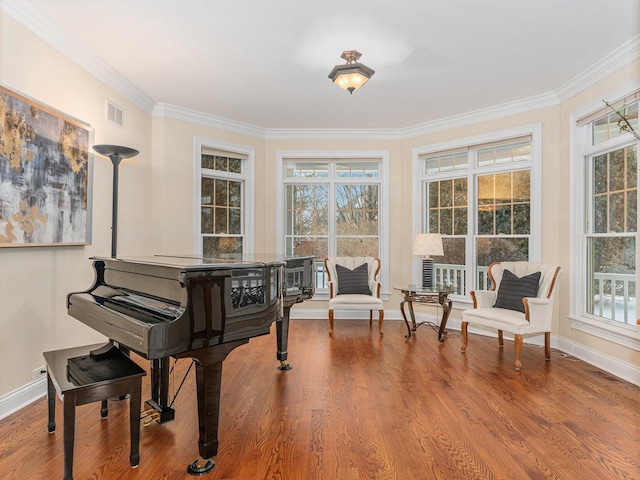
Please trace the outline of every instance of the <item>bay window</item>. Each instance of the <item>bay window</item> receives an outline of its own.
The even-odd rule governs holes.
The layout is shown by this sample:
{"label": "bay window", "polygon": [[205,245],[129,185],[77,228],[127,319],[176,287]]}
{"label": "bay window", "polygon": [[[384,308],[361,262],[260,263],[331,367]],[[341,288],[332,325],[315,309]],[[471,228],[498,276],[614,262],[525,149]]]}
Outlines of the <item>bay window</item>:
{"label": "bay window", "polygon": [[385,247],[387,235],[384,230],[384,206],[388,202],[382,196],[387,155],[352,152],[348,154],[332,154],[328,152],[304,152],[294,153],[279,152],[278,163],[283,190],[278,207],[279,216],[277,222],[283,234],[279,241],[286,255],[316,255],[316,287],[321,295],[327,287],[323,261],[328,256],[369,256],[381,258],[383,267],[381,278],[387,276],[386,253]]}
{"label": "bay window", "polygon": [[[415,210],[418,214],[414,216],[414,232],[440,233],[443,238],[444,256],[435,258],[435,280],[439,285],[447,287],[459,295],[466,295],[469,290],[489,288],[487,272],[489,264],[498,261],[539,261],[539,247],[540,227],[539,215],[532,215],[540,210],[539,181],[540,147],[538,126],[427,147],[414,149],[414,192],[420,192],[414,199]],[[417,261],[414,265],[414,279],[419,278]]]}
{"label": "bay window", "polygon": [[196,172],[197,181],[198,214],[196,218],[197,237],[195,250],[201,255],[211,257],[227,254],[251,253],[253,242],[246,233],[252,229],[247,214],[248,199],[254,194],[246,188],[250,178],[249,167],[253,152],[248,149],[221,144],[210,141],[198,141],[198,155]]}
{"label": "bay window", "polygon": [[[576,154],[573,160],[572,171],[576,185],[571,213],[575,223],[572,233],[572,259],[577,265],[572,271],[572,290],[571,315],[574,319],[594,325],[601,329],[631,334],[635,331],[636,313],[638,197],[638,142],[634,136],[621,130],[618,124],[621,117],[608,107],[599,104],[592,111],[578,119],[573,130]],[[634,128],[638,129],[638,107],[637,92],[615,102],[615,108],[620,110]]]}

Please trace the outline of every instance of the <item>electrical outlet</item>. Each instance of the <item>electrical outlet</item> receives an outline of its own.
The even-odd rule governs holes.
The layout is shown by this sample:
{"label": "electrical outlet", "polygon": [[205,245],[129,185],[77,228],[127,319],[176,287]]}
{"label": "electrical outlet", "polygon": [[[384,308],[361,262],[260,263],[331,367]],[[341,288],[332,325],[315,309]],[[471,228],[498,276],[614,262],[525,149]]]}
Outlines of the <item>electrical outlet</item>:
{"label": "electrical outlet", "polygon": [[46,375],[47,371],[46,372],[46,368],[43,364],[43,366],[37,368],[33,370],[32,375],[33,380],[36,380]]}

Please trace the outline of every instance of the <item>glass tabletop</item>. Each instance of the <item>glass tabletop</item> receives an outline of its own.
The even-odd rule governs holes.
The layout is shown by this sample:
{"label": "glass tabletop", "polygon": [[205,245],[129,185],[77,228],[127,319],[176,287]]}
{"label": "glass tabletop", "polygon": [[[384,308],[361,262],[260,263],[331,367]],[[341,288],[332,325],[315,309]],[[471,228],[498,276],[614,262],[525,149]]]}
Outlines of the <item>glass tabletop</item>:
{"label": "glass tabletop", "polygon": [[449,294],[453,292],[453,291],[450,287],[435,285],[433,287],[429,288],[414,284],[407,284],[403,285],[395,286],[394,289],[403,292],[401,293],[424,294]]}

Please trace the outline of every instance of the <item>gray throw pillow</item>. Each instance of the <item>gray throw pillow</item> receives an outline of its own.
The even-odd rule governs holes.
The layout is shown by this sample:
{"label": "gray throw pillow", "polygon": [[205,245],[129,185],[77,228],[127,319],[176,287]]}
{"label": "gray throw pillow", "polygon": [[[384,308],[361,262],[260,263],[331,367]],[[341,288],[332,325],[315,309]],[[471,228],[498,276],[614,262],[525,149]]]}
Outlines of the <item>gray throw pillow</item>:
{"label": "gray throw pillow", "polygon": [[517,276],[508,270],[504,270],[502,280],[500,283],[494,308],[503,308],[518,311],[524,313],[524,306],[521,300],[526,297],[537,297],[538,288],[541,272],[537,272],[521,277]]}
{"label": "gray throw pillow", "polygon": [[352,270],[341,265],[336,265],[336,271],[338,279],[338,290],[337,294],[362,294],[371,295],[368,280],[368,264],[365,263]]}

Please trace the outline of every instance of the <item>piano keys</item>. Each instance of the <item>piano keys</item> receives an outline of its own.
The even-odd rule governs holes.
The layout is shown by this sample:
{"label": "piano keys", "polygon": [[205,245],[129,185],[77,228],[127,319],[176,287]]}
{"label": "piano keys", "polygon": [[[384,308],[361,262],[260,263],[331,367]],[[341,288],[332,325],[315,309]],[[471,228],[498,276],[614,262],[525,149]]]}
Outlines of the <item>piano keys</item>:
{"label": "piano keys", "polygon": [[197,460],[189,466],[191,473],[199,475],[213,468],[214,464],[209,459],[217,454],[218,445],[217,432],[222,362],[231,351],[251,338],[270,333],[271,323],[276,322],[278,368],[286,370],[291,368],[287,361],[287,349],[290,308],[296,303],[312,297],[315,289],[313,256],[295,257],[256,255],[250,259],[234,257],[208,258],[161,256],[126,258],[94,258],[95,281],[89,290],[67,294],[67,308],[70,315],[105,335],[120,346],[135,352],[151,361],[151,398],[145,404],[157,412],[160,423],[174,419],[174,412],[169,403],[169,357],[195,358],[199,424],[199,453],[203,460]]}

